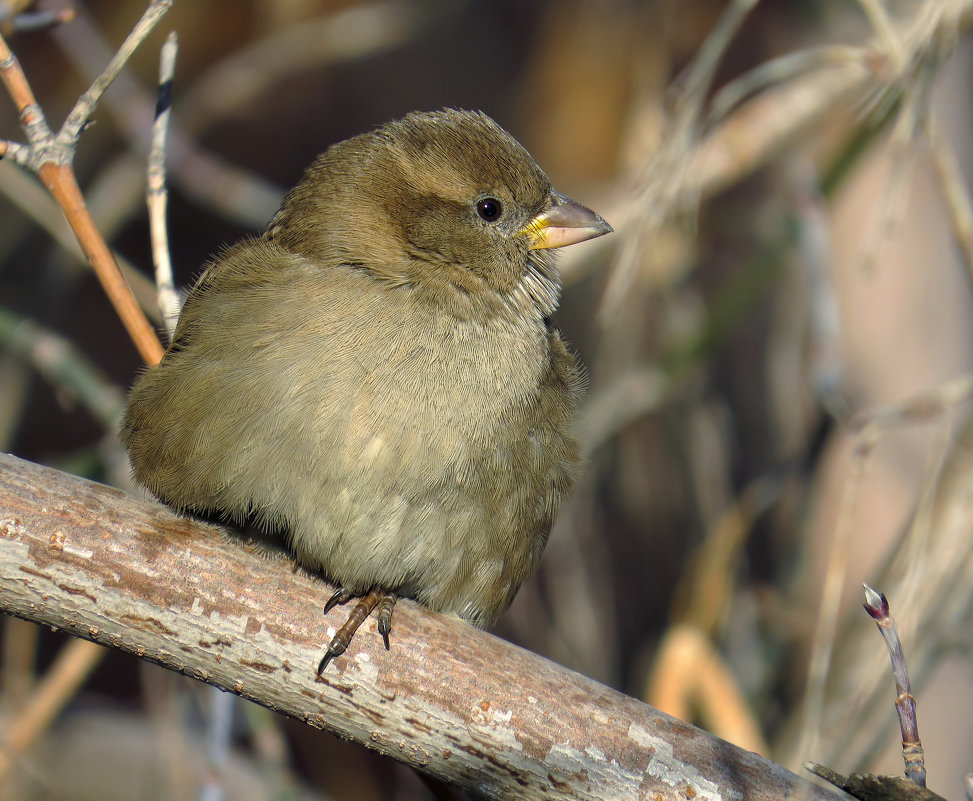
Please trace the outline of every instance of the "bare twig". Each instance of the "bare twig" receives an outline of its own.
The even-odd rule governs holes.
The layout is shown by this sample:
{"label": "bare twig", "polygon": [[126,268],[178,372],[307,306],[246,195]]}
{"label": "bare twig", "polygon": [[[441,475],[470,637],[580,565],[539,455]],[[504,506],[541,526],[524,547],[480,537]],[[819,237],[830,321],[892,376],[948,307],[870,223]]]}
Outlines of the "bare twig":
{"label": "bare twig", "polygon": [[[267,32],[264,37],[230,55],[195,77],[180,95],[181,115],[170,123],[168,154],[169,183],[205,206],[248,228],[263,227],[278,207],[283,189],[201,147],[196,137],[221,118],[259,102],[259,98],[296,73],[365,58],[390,50],[415,37],[430,22],[442,23],[445,14],[451,13],[458,7],[448,3],[417,4],[400,0],[383,0],[379,2],[361,3]],[[153,100],[134,78],[123,72],[104,102],[138,154],[144,150]],[[105,45],[94,25],[83,14],[71,28],[55,31],[54,38],[82,73],[94,73],[107,58]],[[123,172],[127,175],[118,205],[130,209],[143,191],[141,163],[134,172],[128,169],[132,156],[123,154],[102,176]]]}
{"label": "bare twig", "polygon": [[942,415],[973,398],[973,375],[963,375],[936,388],[919,393],[898,403],[872,406],[855,415],[848,423],[851,430],[862,435],[876,437],[892,426],[919,423],[939,419]]}
{"label": "bare twig", "polygon": [[[25,169],[10,162],[0,161],[0,191],[7,200],[43,230],[65,251],[86,268],[90,268],[78,241],[56,203],[40,184],[29,175]],[[114,253],[115,259],[142,308],[154,309],[156,296],[154,284],[121,255]]]}
{"label": "bare twig", "polygon": [[[248,228],[262,227],[279,205],[282,189],[251,172],[230,163],[217,154],[206,151],[190,137],[201,132],[194,119],[185,117],[181,125],[174,118],[169,124],[167,156],[170,185],[179,184],[193,199]],[[130,71],[123,70],[101,102],[111,114],[131,146],[121,153],[93,181],[91,191],[105,182],[111,185],[115,205],[124,219],[132,214],[140,197],[144,202],[144,154],[148,151],[154,110],[157,105],[157,86],[149,93]],[[92,78],[100,73],[102,65],[111,58],[112,52],[91,20],[83,14],[72,26],[54,31],[52,37],[81,74]]]}
{"label": "bare twig", "polygon": [[397,606],[396,636],[389,653],[371,624],[319,679],[313,670],[340,612],[324,618],[320,612],[331,591],[324,582],[292,570],[287,560],[271,561],[228,541],[222,529],[181,517],[157,503],[137,500],[118,491],[7,456],[0,456],[0,606],[4,611],[141,656],[367,746],[486,798],[583,799],[666,797],[780,799],[802,791],[811,800],[835,799],[767,760],[741,750],[628,697],[447,616],[433,614],[405,600]]}
{"label": "bare twig", "polygon": [[106,70],[80,99],[57,135],[53,135],[17,59],[0,35],[0,75],[20,114],[20,122],[28,141],[28,147],[18,150],[18,160],[35,171],[61,207],[84,252],[126,328],[147,363],[156,363],[161,359],[162,349],[158,339],[134,298],[109,249],[97,229],[85,204],[71,164],[79,133],[101,94],[138,44],[169,5],[168,0],[156,0]]}
{"label": "bare twig", "polygon": [[180,301],[174,285],[167,233],[166,214],[167,202],[166,173],[166,144],[171,105],[171,93],[178,43],[175,32],[171,31],[161,51],[158,102],[148,163],[147,184],[147,197],[153,257],[160,310],[170,342],[173,336],[180,310]]}
{"label": "bare twig", "polygon": [[823,765],[812,762],[804,762],[805,769],[862,801],[947,801],[943,797],[902,777],[892,776],[881,776],[870,774],[853,774],[847,777]]}
{"label": "bare twig", "polygon": [[865,610],[875,621],[886,643],[890,656],[897,695],[895,705],[898,715],[902,737],[903,755],[906,775],[909,780],[921,787],[926,787],[926,775],[923,749],[919,738],[916,714],[916,701],[911,692],[911,685],[907,666],[895,623],[890,613],[889,606],[884,594],[880,594],[866,584],[864,588],[866,601],[864,605]]}
{"label": "bare twig", "polygon": [[831,45],[787,54],[764,63],[724,86],[713,98],[706,113],[704,127],[708,129],[725,120],[731,112],[746,99],[762,91],[823,68],[841,66],[854,63],[862,63],[864,54],[861,48],[836,45]]}
{"label": "bare twig", "polygon": [[48,161],[39,167],[39,176],[67,217],[89,262],[95,269],[105,291],[147,364],[157,364],[162,358],[162,348],[157,336],[135,300],[108,247],[97,228],[85,204],[71,164],[58,164]]}
{"label": "bare twig", "polygon": [[142,17],[119,48],[103,71],[92,83],[88,90],[83,93],[66,119],[58,135],[58,143],[69,147],[77,142],[78,136],[107,88],[121,71],[132,55],[171,6],[173,0],[152,0]]}
{"label": "bare twig", "polygon": [[686,198],[684,192],[689,184],[686,179],[686,154],[694,149],[697,141],[702,110],[716,70],[734,36],[759,0],[732,0],[683,76],[669,133],[662,147],[643,168],[639,186],[631,202],[637,211],[633,229],[625,241],[605,291],[600,313],[604,320],[615,310],[630,287],[648,238]]}
{"label": "bare twig", "polygon": [[[364,59],[400,46],[414,37],[432,22],[442,23],[444,14],[456,13],[457,5],[447,2],[417,3],[400,0],[379,0],[375,2],[360,2],[314,18],[301,20],[285,27],[268,31],[266,35],[220,61],[197,78],[180,99],[181,125],[191,133],[197,133],[227,115],[249,107],[291,75],[310,69],[319,69],[353,60]],[[179,136],[174,136],[173,146],[181,145]]]}

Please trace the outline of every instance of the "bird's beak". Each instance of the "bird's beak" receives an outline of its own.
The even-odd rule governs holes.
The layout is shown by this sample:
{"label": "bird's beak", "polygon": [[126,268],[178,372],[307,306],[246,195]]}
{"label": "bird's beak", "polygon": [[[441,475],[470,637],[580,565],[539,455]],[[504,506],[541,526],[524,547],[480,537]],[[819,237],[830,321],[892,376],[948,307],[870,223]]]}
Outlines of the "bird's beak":
{"label": "bird's beak", "polygon": [[537,215],[518,233],[528,237],[530,250],[555,248],[582,242],[612,232],[613,228],[600,216],[583,205],[558,193],[552,193],[553,204]]}

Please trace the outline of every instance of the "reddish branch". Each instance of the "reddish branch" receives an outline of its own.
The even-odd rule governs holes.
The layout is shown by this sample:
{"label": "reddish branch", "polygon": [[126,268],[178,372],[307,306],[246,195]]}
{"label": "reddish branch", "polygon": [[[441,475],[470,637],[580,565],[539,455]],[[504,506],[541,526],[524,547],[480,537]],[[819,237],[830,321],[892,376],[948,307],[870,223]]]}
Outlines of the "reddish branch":
{"label": "reddish branch", "polygon": [[0,142],[0,156],[8,156],[38,175],[58,203],[111,302],[147,365],[161,361],[162,347],[156,334],[135,300],[110,250],[93,222],[77,183],[72,162],[80,133],[104,91],[170,4],[170,0],[155,0],[106,69],[80,99],[57,135],[51,131],[19,62],[0,35],[0,78],[6,87],[19,113],[21,126],[27,138],[27,144]]}

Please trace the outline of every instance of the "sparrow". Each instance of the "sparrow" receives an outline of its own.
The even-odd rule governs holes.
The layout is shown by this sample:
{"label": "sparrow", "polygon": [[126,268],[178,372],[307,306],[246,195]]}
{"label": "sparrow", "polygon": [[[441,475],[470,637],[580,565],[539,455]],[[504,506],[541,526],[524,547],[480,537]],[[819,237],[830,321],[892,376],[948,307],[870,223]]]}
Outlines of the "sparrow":
{"label": "sparrow", "polygon": [[521,584],[535,572],[556,514],[578,471],[579,447],[570,430],[584,390],[581,369],[551,320],[561,293],[553,249],[609,233],[612,226],[591,210],[557,192],[524,147],[484,113],[453,109],[412,114],[327,148],[286,196],[264,235],[231,245],[208,264],[187,297],[171,342],[159,366],[144,370],[130,392],[120,431],[136,480],[165,503],[183,512],[281,533],[297,561],[339,587],[325,608],[359,599],[347,621],[332,637],[317,672],[346,650],[358,627],[372,612],[388,649],[394,603],[400,596],[487,628],[507,609]]}

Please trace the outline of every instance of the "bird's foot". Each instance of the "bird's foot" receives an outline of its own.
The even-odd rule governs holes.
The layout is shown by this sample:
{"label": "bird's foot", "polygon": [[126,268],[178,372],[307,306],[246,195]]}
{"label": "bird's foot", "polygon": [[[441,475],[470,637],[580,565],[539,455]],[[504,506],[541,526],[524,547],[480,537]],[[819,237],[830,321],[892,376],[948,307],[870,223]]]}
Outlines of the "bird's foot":
{"label": "bird's foot", "polygon": [[[317,675],[321,675],[329,663],[336,657],[344,653],[358,629],[372,611],[376,611],[378,632],[382,635],[386,650],[390,648],[389,636],[391,629],[392,614],[397,596],[377,588],[361,597],[343,625],[337,630],[330,642],[318,666]],[[324,611],[325,615],[336,606],[344,604],[357,596],[342,588],[337,590],[325,605]]]}

